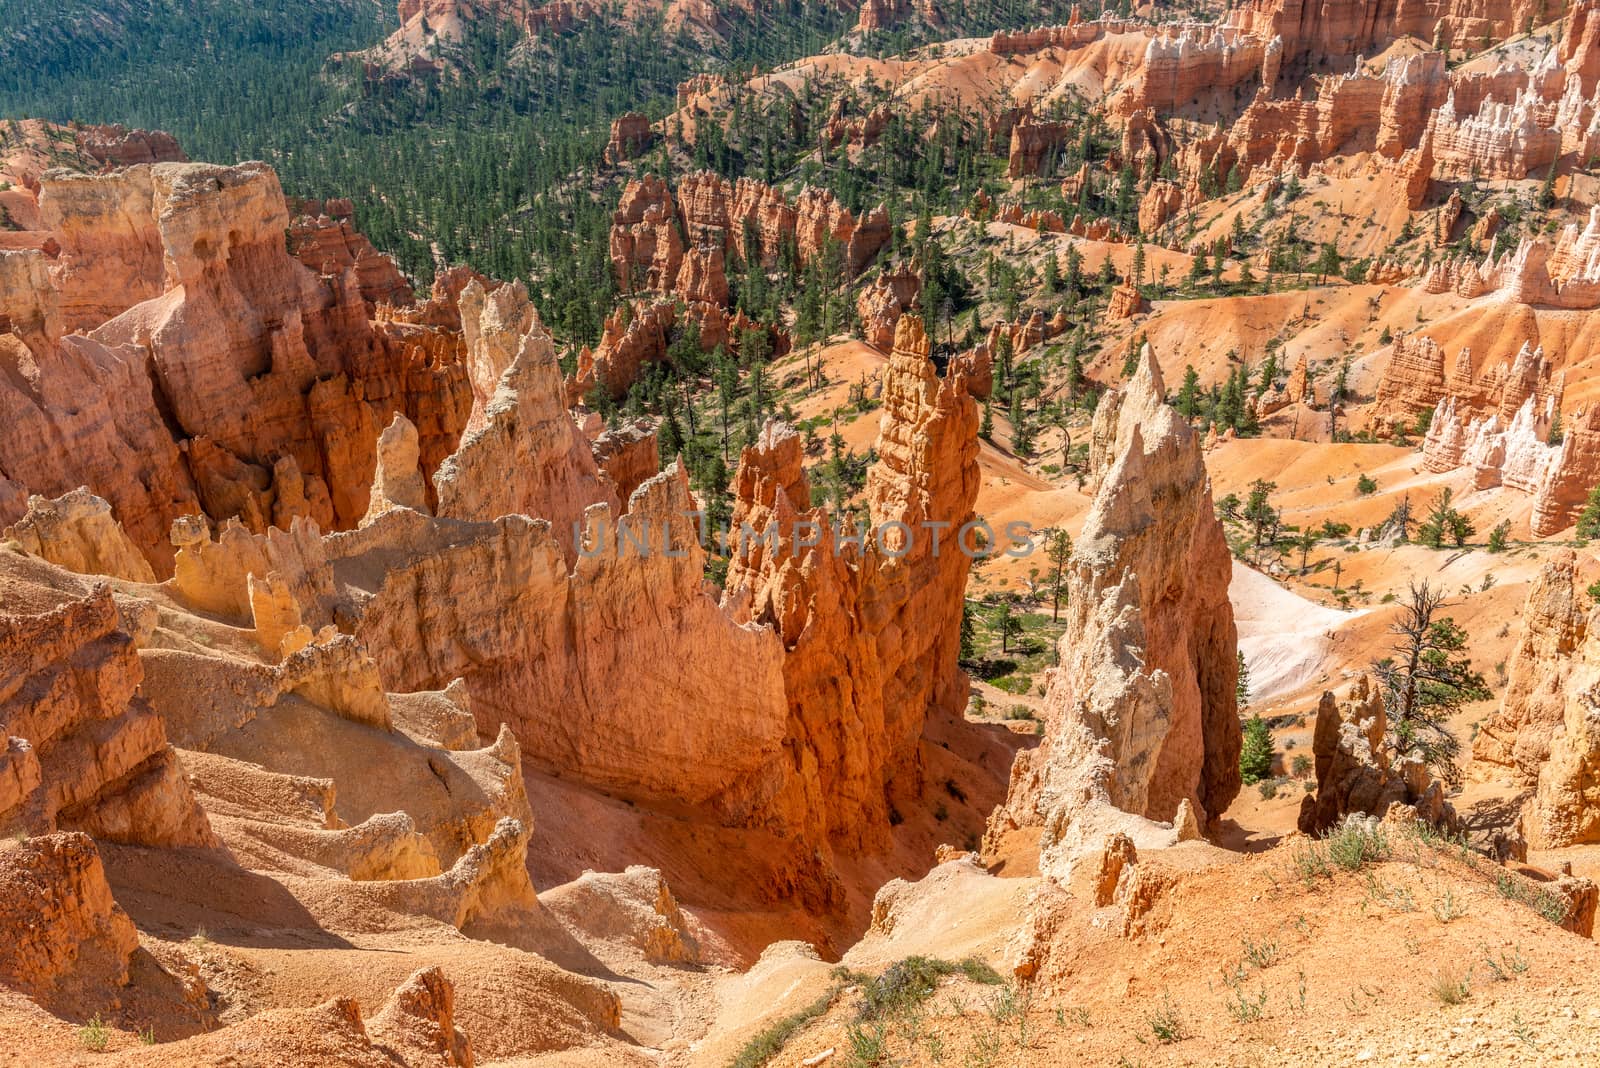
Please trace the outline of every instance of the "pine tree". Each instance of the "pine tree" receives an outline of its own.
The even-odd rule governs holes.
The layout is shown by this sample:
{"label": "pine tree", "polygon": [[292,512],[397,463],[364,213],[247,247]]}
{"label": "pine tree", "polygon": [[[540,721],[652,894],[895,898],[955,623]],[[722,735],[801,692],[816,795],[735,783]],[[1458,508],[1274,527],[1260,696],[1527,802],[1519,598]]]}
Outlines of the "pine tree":
{"label": "pine tree", "polygon": [[1600,486],[1590,491],[1585,504],[1578,517],[1575,533],[1579,539],[1592,540],[1600,536]]}
{"label": "pine tree", "polygon": [[1487,545],[1487,552],[1497,554],[1505,550],[1510,530],[1510,520],[1502,520],[1502,522],[1493,527],[1490,532]]}
{"label": "pine tree", "polygon": [[1251,675],[1243,653],[1236,650],[1236,704],[1238,709],[1242,710],[1249,706],[1251,688]]}
{"label": "pine tree", "polygon": [[1052,621],[1059,621],[1059,610],[1062,598],[1066,594],[1068,576],[1067,565],[1070,560],[1072,548],[1071,538],[1064,529],[1055,529],[1046,533],[1046,554],[1052,570],[1048,588],[1052,596]]}
{"label": "pine tree", "polygon": [[1424,582],[1412,585],[1403,614],[1390,628],[1398,638],[1390,656],[1374,662],[1373,669],[1383,691],[1389,724],[1388,739],[1391,752],[1398,757],[1416,751],[1451,785],[1461,780],[1456,762],[1461,745],[1447,723],[1464,705],[1493,696],[1480,674],[1472,670],[1470,658],[1462,654],[1467,636],[1450,618],[1437,616],[1444,604],[1443,595]]}
{"label": "pine tree", "polygon": [[1324,283],[1328,276],[1337,276],[1340,270],[1341,258],[1335,245],[1330,242],[1324,244],[1317,260],[1315,268],[1319,276],[1319,284]]}
{"label": "pine tree", "polygon": [[1175,400],[1175,408],[1185,419],[1192,422],[1199,412],[1199,376],[1192,364],[1186,366],[1183,382]]}
{"label": "pine tree", "polygon": [[1556,165],[1552,162],[1537,195],[1538,206],[1547,210],[1553,207],[1556,199],[1555,195]]}
{"label": "pine tree", "polygon": [[1417,531],[1418,540],[1431,548],[1440,549],[1447,539],[1460,548],[1475,529],[1470,519],[1452,507],[1453,491],[1445,487],[1430,505],[1428,515]]}
{"label": "pine tree", "polygon": [[1270,731],[1259,715],[1254,715],[1244,724],[1240,758],[1241,781],[1246,785],[1253,785],[1271,777],[1274,752]]}
{"label": "pine tree", "polygon": [[1066,269],[1064,281],[1067,293],[1074,298],[1081,295],[1084,287],[1082,270],[1083,259],[1076,246],[1072,245],[1068,247],[1066,254]]}
{"label": "pine tree", "polygon": [[1262,479],[1256,479],[1250,484],[1248,497],[1242,515],[1253,531],[1253,545],[1258,559],[1263,542],[1275,535],[1280,518],[1278,511],[1271,506],[1270,496],[1277,488],[1276,484]]}
{"label": "pine tree", "polygon": [[1390,515],[1385,521],[1382,529],[1391,533],[1398,541],[1403,543],[1409,541],[1410,535],[1410,530],[1413,520],[1411,503],[1408,495],[1402,497],[1401,501],[1396,504]]}

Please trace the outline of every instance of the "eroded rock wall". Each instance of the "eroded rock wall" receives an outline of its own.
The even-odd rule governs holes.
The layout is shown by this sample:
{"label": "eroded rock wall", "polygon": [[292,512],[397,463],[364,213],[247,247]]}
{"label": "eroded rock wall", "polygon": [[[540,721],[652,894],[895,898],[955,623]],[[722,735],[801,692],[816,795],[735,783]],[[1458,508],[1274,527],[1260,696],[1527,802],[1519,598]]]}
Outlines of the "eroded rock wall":
{"label": "eroded rock wall", "polygon": [[0,560],[0,721],[9,740],[0,762],[0,828],[33,834],[73,829],[114,841],[167,846],[210,845],[213,837],[166,738],[163,722],[138,692],[143,673],[134,641],[106,584],[91,586],[59,570],[5,549]]}

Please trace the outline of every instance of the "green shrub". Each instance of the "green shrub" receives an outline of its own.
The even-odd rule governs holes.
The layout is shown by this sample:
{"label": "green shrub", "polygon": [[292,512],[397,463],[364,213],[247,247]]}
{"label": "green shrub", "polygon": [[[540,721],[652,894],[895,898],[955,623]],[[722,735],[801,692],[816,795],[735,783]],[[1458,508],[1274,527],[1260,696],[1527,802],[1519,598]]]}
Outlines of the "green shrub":
{"label": "green shrub", "polygon": [[105,1024],[98,1013],[79,1030],[77,1035],[83,1048],[92,1052],[103,1052],[109,1044],[110,1030]]}
{"label": "green shrub", "polygon": [[747,1042],[730,1064],[729,1068],[761,1068],[780,1052],[791,1038],[808,1024],[825,1013],[830,1006],[838,988],[836,987],[799,1011],[774,1023]]}
{"label": "green shrub", "polygon": [[1390,853],[1386,835],[1380,827],[1366,825],[1360,821],[1351,819],[1345,822],[1329,834],[1324,841],[1329,859],[1337,866],[1348,871],[1359,871],[1365,864],[1383,860]]}
{"label": "green shrub", "polygon": [[1186,1034],[1183,1022],[1168,994],[1163,994],[1161,1004],[1146,1014],[1145,1021],[1158,1042],[1162,1044],[1171,1044],[1182,1040]]}

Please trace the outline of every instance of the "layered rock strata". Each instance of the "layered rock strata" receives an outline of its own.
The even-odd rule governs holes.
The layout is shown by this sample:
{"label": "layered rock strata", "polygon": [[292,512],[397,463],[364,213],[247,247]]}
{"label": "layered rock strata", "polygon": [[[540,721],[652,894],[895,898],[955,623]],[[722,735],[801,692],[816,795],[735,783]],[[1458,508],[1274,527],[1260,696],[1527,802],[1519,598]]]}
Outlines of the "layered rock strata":
{"label": "layered rock strata", "polygon": [[107,585],[91,587],[55,569],[9,551],[0,551],[0,583],[6,594],[0,605],[0,721],[9,740],[0,761],[0,825],[13,833],[42,834],[60,830],[80,830],[99,838],[147,845],[204,846],[214,841],[203,812],[197,806],[174,752],[168,746],[163,722],[138,691],[143,675],[134,640]]}

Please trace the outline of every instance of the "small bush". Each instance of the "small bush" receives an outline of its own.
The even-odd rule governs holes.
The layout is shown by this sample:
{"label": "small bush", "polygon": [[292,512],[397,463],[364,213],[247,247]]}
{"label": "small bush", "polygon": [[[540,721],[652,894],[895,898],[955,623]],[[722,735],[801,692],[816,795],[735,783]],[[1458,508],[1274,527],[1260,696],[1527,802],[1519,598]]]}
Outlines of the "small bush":
{"label": "small bush", "polygon": [[1378,482],[1364,473],[1358,477],[1356,486],[1358,495],[1364,496],[1369,495],[1377,491],[1378,487]]}
{"label": "small bush", "polygon": [[987,1010],[995,1022],[1003,1024],[1025,1018],[1026,1010],[1026,1002],[1024,997],[1019,995],[1017,988],[1010,984],[1002,984],[993,999],[987,1002]]}
{"label": "small bush", "polygon": [[1241,944],[1244,951],[1244,960],[1259,969],[1264,969],[1281,959],[1282,947],[1278,942],[1269,938],[1263,938],[1259,943],[1243,937]]}
{"label": "small bush", "polygon": [[1176,1043],[1185,1037],[1185,1029],[1181,1017],[1172,1003],[1169,994],[1163,994],[1161,1005],[1146,1014],[1145,1020],[1158,1042],[1164,1044]]}
{"label": "small bush", "polygon": [[1348,820],[1325,838],[1328,858],[1337,866],[1348,871],[1358,871],[1367,863],[1381,861],[1387,857],[1389,850],[1387,839],[1382,829],[1376,826],[1368,826],[1357,820]]}
{"label": "small bush", "polygon": [[1464,974],[1449,966],[1433,974],[1430,986],[1430,991],[1436,1000],[1447,1006],[1459,1005],[1466,1001],[1470,995],[1470,969]]}
{"label": "small bush", "polygon": [[1331,871],[1324,846],[1320,843],[1302,843],[1296,845],[1292,854],[1292,860],[1298,876],[1308,888],[1319,878],[1331,876]]}
{"label": "small bush", "polygon": [[1509,952],[1503,951],[1497,957],[1484,948],[1484,957],[1483,962],[1490,972],[1492,980],[1498,982],[1509,981],[1513,975],[1522,975],[1529,969],[1529,961],[1521,954],[1519,946],[1514,946]]}
{"label": "small bush", "polygon": [[1433,903],[1433,912],[1440,923],[1447,924],[1465,915],[1467,910],[1464,903],[1458,901],[1448,887],[1441,896]]}
{"label": "small bush", "polygon": [[1499,553],[1505,550],[1510,530],[1510,520],[1505,520],[1490,530],[1487,547],[1487,551],[1491,553]]}
{"label": "small bush", "polygon": [[1248,998],[1241,987],[1233,990],[1231,998],[1225,1003],[1231,1018],[1240,1023],[1247,1023],[1261,1020],[1265,1015],[1265,1010],[1268,992],[1264,985],[1256,998]]}
{"label": "small bush", "polygon": [[79,1030],[78,1035],[79,1041],[83,1048],[92,1052],[103,1052],[109,1044],[110,1030],[105,1024],[98,1013]]}
{"label": "small bush", "polygon": [[986,985],[998,985],[1003,981],[991,966],[976,958],[968,958],[958,963],[922,956],[912,956],[893,964],[876,978],[842,970],[835,973],[838,978],[855,982],[861,987],[862,1001],[858,1014],[858,1021],[876,1020],[897,1015],[920,1004],[933,994],[942,978],[959,973],[974,982]]}
{"label": "small bush", "polygon": [[779,1053],[793,1036],[811,1022],[825,1013],[830,1006],[837,991],[836,987],[799,1011],[774,1023],[747,1042],[730,1064],[730,1068],[761,1068]]}
{"label": "small bush", "polygon": [[881,1063],[887,1051],[887,1034],[883,1025],[879,1024],[864,1030],[860,1025],[853,1025],[848,1029],[847,1038],[850,1049],[847,1064],[852,1068],[871,1068]]}

